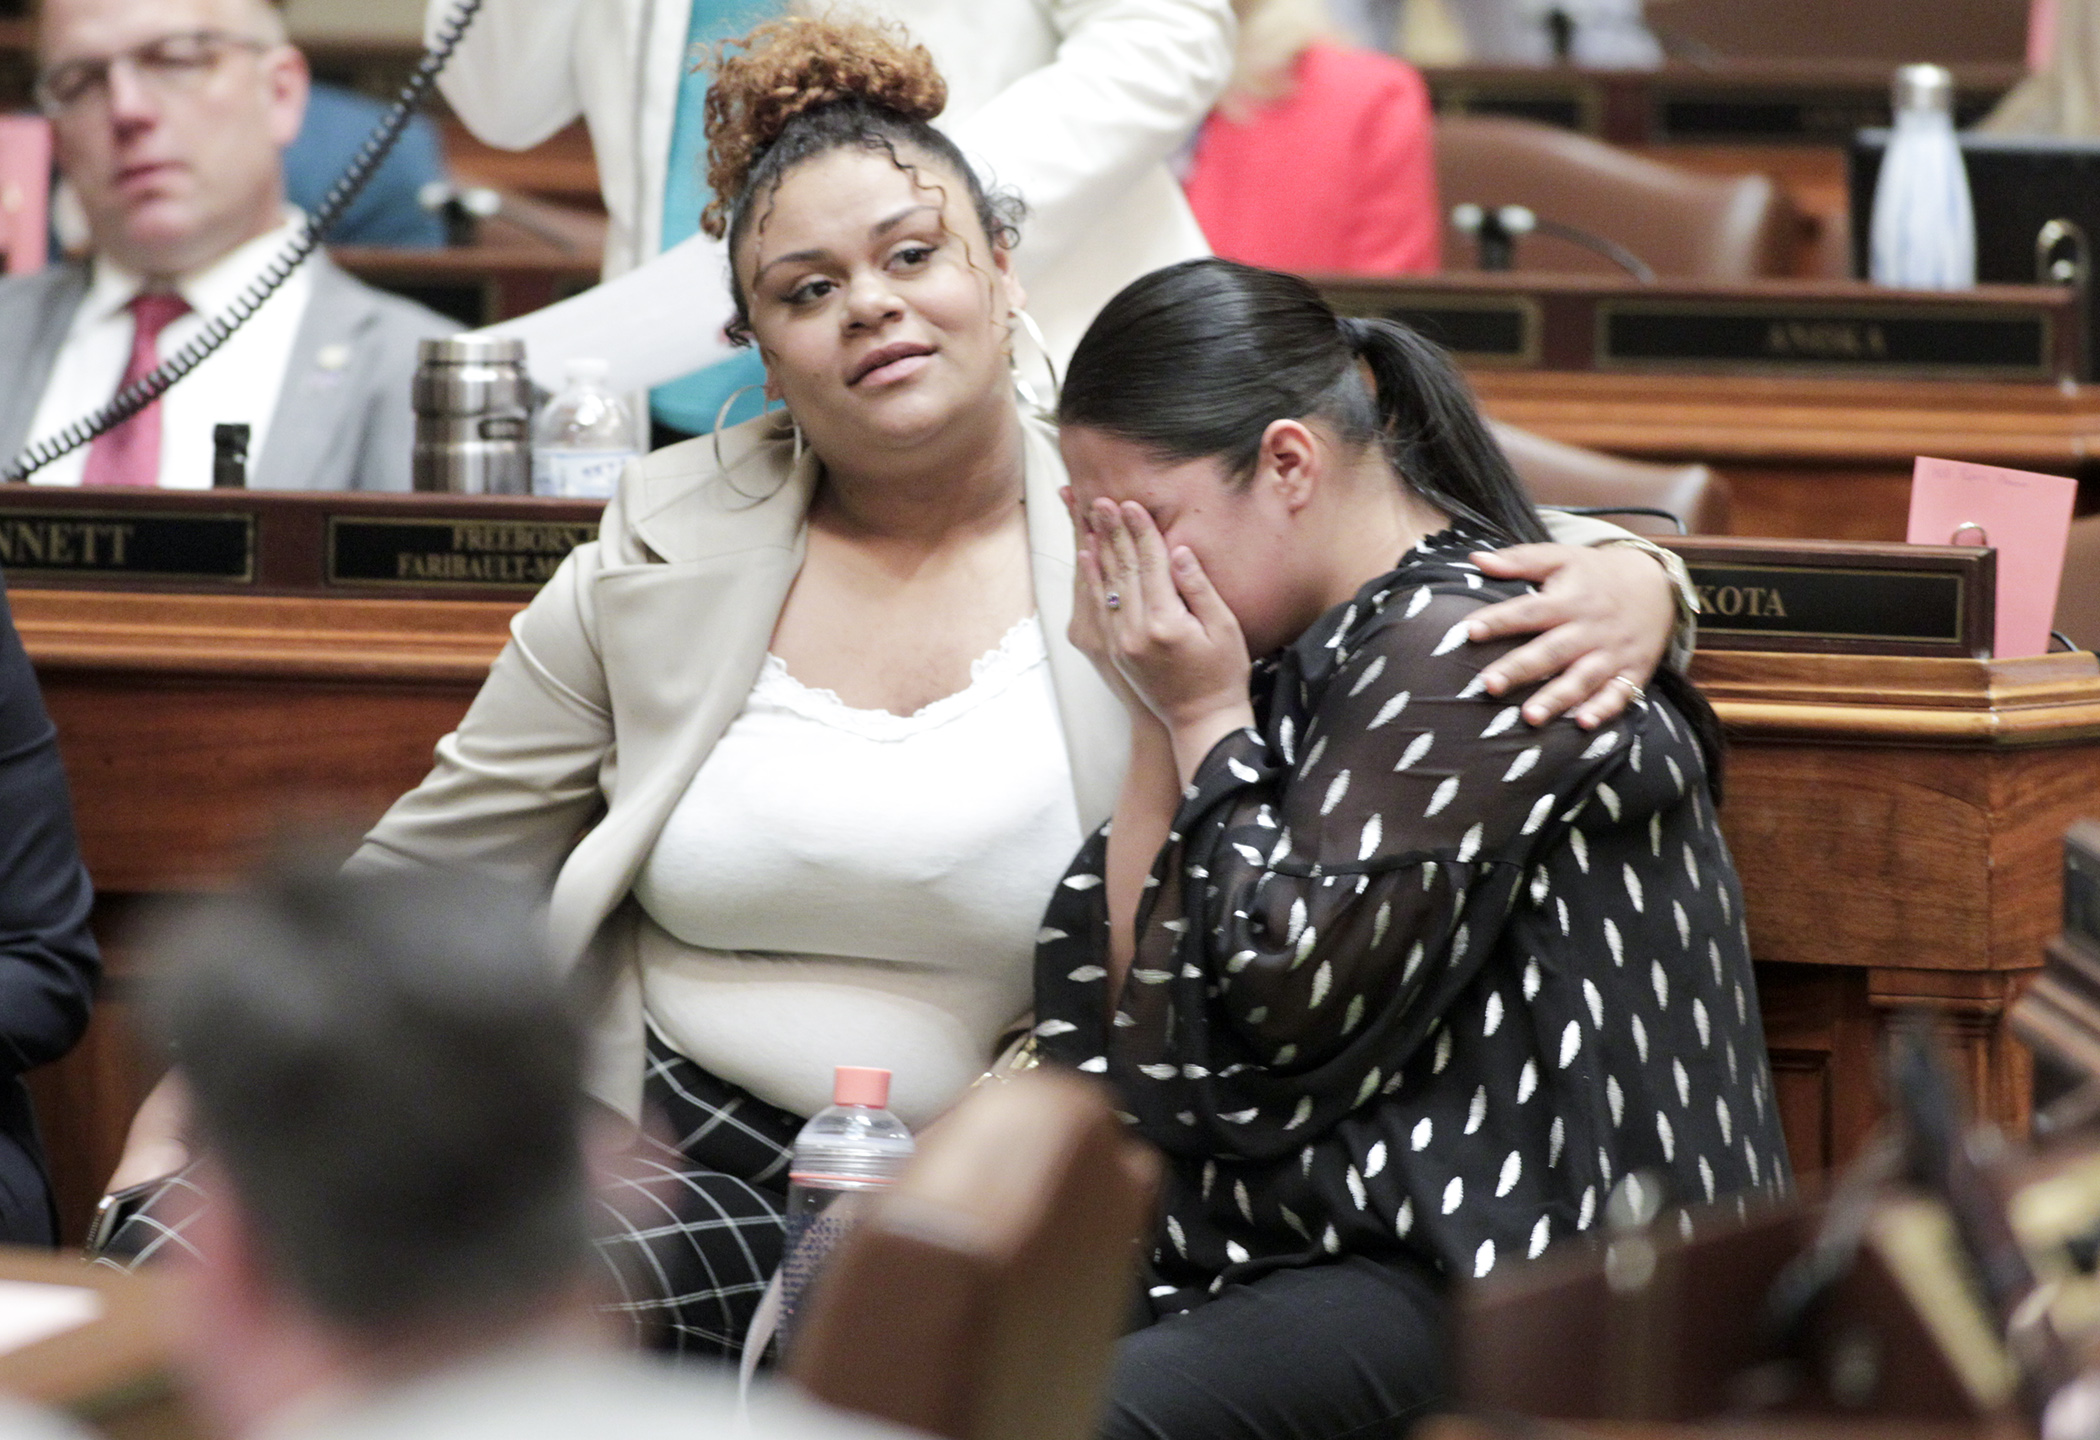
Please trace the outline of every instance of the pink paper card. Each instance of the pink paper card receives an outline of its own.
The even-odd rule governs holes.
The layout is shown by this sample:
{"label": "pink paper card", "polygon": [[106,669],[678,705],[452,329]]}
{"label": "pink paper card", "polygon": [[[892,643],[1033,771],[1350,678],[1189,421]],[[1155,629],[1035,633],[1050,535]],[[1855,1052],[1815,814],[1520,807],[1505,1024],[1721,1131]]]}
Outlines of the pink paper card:
{"label": "pink paper card", "polygon": [[2073,479],[1966,462],[1920,457],[1915,462],[1907,540],[1915,544],[1989,545],[1996,549],[1996,618],[1994,654],[1998,659],[2036,655],[2047,652],[2077,486]]}

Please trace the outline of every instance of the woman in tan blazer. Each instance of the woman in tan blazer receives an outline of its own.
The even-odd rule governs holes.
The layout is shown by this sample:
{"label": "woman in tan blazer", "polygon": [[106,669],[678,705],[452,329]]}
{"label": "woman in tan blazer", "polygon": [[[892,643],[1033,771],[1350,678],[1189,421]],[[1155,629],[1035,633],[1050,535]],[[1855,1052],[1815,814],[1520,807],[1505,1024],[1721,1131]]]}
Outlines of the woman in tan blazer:
{"label": "woman in tan blazer", "polygon": [[[603,982],[592,1092],[629,1121],[653,1111],[675,1144],[638,1141],[603,1243],[636,1318],[661,1318],[676,1349],[732,1353],[780,1251],[787,1148],[839,1062],[894,1068],[900,1114],[916,1124],[952,1099],[1026,1005],[1040,914],[1074,848],[1113,808],[1125,763],[1128,721],[1090,663],[1068,643],[1075,560],[1056,435],[1018,399],[1009,354],[1022,294],[1011,269],[1012,219],[929,122],[943,93],[926,53],[865,28],[795,21],[772,28],[718,77],[710,154],[745,327],[786,410],[655,454],[629,470],[595,541],[574,552],[527,610],[432,773],[371,831],[354,865],[463,867],[498,873],[548,901],[556,950]],[[1624,551],[1539,548],[1528,563],[1562,575],[1569,599],[1545,609],[1592,615],[1504,665],[1512,684],[1575,664],[1559,698],[1603,719],[1621,703],[1606,675],[1646,676],[1667,639],[1675,604],[1657,567]],[[924,781],[880,815],[859,850],[844,841],[897,766],[930,764]],[[811,798],[800,773],[833,762],[849,746],[845,781]],[[180,1153],[151,1149],[142,1114],[135,1173],[165,1174]]]}

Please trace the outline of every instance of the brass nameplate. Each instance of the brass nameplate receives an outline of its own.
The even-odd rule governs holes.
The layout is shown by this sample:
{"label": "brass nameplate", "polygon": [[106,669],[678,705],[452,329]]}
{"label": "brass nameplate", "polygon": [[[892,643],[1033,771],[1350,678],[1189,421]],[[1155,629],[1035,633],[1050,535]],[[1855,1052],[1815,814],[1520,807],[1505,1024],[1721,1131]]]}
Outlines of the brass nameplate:
{"label": "brass nameplate", "polygon": [[597,537],[596,523],[497,519],[364,518],[331,514],[327,532],[326,577],[329,585],[438,587],[474,590],[533,588],[545,583],[573,548]]}
{"label": "brass nameplate", "polygon": [[2054,316],[2042,308],[1868,304],[1805,304],[1784,302],[1678,300],[1607,300],[1596,307],[1595,365],[1600,369],[1687,369],[1711,373],[1733,371],[1854,373],[1987,380],[2048,380],[2054,378]]}
{"label": "brass nameplate", "polygon": [[252,583],[255,570],[255,520],[248,514],[184,514],[166,510],[127,511],[115,509],[53,510],[24,508],[0,514],[0,568],[17,575]]}
{"label": "brass nameplate", "polygon": [[1526,296],[1447,295],[1424,291],[1396,294],[1389,290],[1351,291],[1345,284],[1323,286],[1323,294],[1340,314],[1393,320],[1413,328],[1466,364],[1536,366],[1541,359],[1542,327],[1539,305]]}
{"label": "brass nameplate", "polygon": [[1989,656],[1994,622],[1995,552],[1986,549],[1841,542],[1759,541],[1695,537],[1665,541],[1683,557],[1700,600],[1698,645],[1716,649],[1837,650],[1870,653]]}

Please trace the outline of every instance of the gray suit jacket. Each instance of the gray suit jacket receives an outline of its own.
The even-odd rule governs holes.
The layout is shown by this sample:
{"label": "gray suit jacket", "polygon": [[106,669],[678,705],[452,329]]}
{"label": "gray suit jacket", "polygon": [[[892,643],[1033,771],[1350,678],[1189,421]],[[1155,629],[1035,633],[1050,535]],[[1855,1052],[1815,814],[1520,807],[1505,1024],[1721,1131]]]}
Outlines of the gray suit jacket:
{"label": "gray suit jacket", "polygon": [[[415,303],[376,290],[351,277],[321,254],[305,262],[313,271],[313,286],[262,452],[251,460],[250,483],[254,488],[312,490],[408,490],[414,425],[410,393],[418,339],[457,333],[458,324]],[[59,350],[89,283],[85,265],[64,264],[0,282],[0,464],[22,450]]]}

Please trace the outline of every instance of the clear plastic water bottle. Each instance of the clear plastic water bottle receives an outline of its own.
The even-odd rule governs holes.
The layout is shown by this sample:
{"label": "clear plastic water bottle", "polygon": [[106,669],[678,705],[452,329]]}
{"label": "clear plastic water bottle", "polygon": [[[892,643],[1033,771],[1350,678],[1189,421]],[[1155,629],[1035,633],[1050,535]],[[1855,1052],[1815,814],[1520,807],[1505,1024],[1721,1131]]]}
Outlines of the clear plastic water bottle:
{"label": "clear plastic water bottle", "polygon": [[1876,185],[1870,229],[1869,272],[1873,282],[1894,287],[1941,290],[1970,289],[1976,284],[1975,223],[1963,158],[1953,125],[1953,81],[1949,71],[1938,65],[1906,65],[1897,70],[1893,90],[1894,122]]}
{"label": "clear plastic water bottle", "polygon": [[563,498],[610,498],[628,461],[642,454],[643,444],[638,423],[622,399],[603,387],[609,368],[604,360],[572,357],[564,364],[565,385],[542,406],[533,422],[532,493]]}
{"label": "clear plastic water bottle", "polygon": [[891,1072],[883,1069],[839,1065],[835,1070],[834,1104],[809,1120],[798,1135],[792,1152],[781,1279],[780,1335],[783,1346],[791,1342],[798,1302],[834,1247],[857,1220],[868,1195],[890,1188],[915,1151],[909,1129],[886,1109]]}

